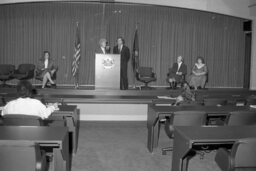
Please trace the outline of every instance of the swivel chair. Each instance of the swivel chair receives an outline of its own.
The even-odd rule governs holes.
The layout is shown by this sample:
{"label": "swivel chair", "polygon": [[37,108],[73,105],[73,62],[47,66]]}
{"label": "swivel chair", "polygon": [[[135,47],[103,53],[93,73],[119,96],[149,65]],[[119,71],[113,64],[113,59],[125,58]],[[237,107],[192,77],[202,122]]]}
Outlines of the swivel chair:
{"label": "swivel chair", "polygon": [[150,89],[152,88],[148,86],[149,83],[155,81],[156,81],[156,76],[154,72],[153,73],[153,68],[151,67],[139,67],[138,70],[137,77],[138,81],[145,83],[144,87],[142,87],[140,88]]}

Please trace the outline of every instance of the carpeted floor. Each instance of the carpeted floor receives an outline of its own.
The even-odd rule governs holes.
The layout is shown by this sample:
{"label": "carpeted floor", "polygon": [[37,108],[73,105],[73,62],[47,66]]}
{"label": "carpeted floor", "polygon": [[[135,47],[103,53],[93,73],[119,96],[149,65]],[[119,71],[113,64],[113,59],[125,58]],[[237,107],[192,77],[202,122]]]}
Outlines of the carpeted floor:
{"label": "carpeted floor", "polygon": [[[72,167],[72,171],[171,171],[172,152],[165,156],[161,155],[161,147],[171,146],[171,141],[166,136],[163,130],[161,132],[159,146],[160,146],[153,154],[149,153],[146,147],[147,137],[147,133],[146,122],[81,122],[79,134],[79,146],[77,154],[73,158]],[[189,165],[189,171],[220,171],[217,165],[215,164],[214,159],[215,152],[212,152],[205,155],[204,159],[200,159],[198,155],[191,159]]]}

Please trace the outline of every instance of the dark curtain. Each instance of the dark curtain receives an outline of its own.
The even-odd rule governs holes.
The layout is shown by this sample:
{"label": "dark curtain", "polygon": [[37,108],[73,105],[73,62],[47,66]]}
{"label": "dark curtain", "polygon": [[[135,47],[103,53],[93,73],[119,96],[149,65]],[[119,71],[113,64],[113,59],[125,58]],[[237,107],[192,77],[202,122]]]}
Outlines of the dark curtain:
{"label": "dark curtain", "polygon": [[[49,50],[59,68],[57,79],[57,84],[73,84],[73,80],[71,70],[72,59],[74,52],[75,30],[76,22],[80,22],[81,38],[81,43],[80,84],[89,85],[94,85],[94,58],[95,50],[98,45],[98,41],[102,36],[108,39],[112,49],[118,36],[124,37],[126,44],[131,50],[135,31],[135,25],[138,24],[138,28],[140,53],[140,65],[153,67],[157,75],[157,81],[153,84],[159,86],[166,86],[166,74],[178,55],[182,55],[184,58],[189,70],[191,70],[197,56],[204,56],[209,70],[207,87],[242,87],[244,79],[244,44],[243,19],[217,14],[193,10],[167,7],[106,3],[77,3],[49,2],[47,3],[31,3],[4,5],[0,5],[0,63],[9,63],[17,65],[21,63],[32,63],[36,64],[44,50]],[[129,68],[129,84],[133,85],[133,77],[131,63],[130,59]]]}

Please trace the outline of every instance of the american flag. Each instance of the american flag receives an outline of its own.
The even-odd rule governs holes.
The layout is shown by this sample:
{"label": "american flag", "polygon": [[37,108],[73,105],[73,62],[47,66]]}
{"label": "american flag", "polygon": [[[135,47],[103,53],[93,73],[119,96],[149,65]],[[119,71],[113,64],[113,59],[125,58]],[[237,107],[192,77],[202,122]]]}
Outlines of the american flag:
{"label": "american flag", "polygon": [[132,64],[134,75],[133,79],[134,83],[134,88],[136,88],[136,76],[138,71],[139,65],[139,45],[138,32],[137,25],[136,23],[136,28],[134,38],[133,47],[132,60]]}
{"label": "american flag", "polygon": [[79,66],[81,54],[80,36],[79,24],[77,21],[76,29],[75,44],[75,48],[74,46],[75,52],[73,57],[72,68],[72,74],[75,79],[75,84],[78,85],[78,76]]}
{"label": "american flag", "polygon": [[136,28],[134,38],[133,48],[132,59],[132,64],[134,73],[136,73],[138,69],[139,65],[139,45],[138,34],[138,30],[136,25]]}

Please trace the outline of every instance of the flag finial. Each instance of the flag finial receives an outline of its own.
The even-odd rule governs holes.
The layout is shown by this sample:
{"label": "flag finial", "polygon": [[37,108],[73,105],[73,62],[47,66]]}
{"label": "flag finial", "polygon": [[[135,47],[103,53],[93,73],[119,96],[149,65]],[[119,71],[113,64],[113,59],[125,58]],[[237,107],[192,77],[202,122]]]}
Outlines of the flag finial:
{"label": "flag finial", "polygon": [[137,22],[136,22],[135,26],[136,30],[138,29],[138,25],[141,23]]}

